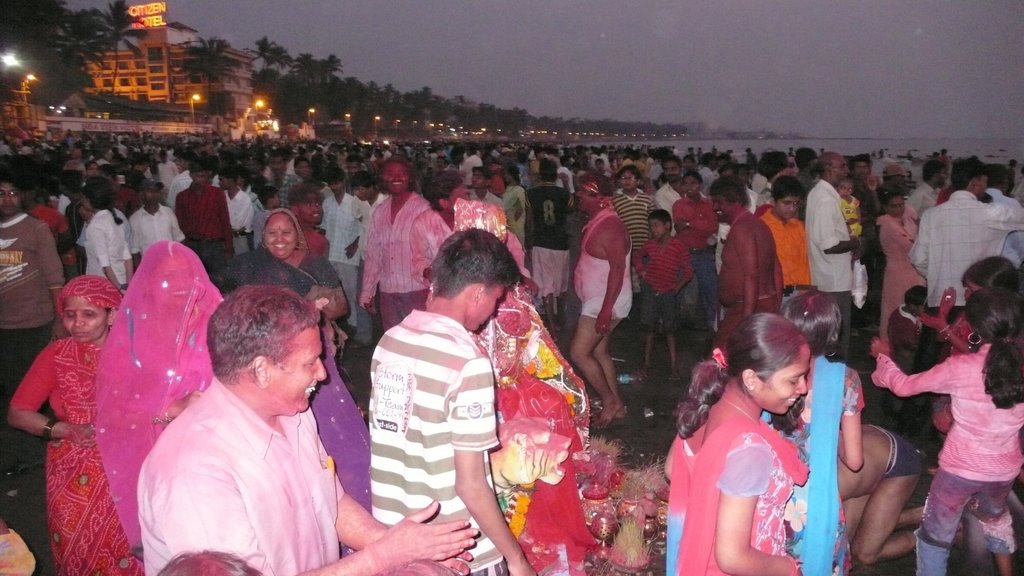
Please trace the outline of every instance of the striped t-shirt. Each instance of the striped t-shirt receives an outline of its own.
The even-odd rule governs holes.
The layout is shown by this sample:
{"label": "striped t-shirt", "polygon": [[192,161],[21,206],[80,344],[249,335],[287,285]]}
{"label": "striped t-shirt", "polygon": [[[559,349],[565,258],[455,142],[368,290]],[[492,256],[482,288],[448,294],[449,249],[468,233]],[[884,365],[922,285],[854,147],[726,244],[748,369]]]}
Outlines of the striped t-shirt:
{"label": "striped t-shirt", "polygon": [[[440,502],[441,510],[434,523],[464,518],[480,529],[455,491],[455,450],[480,451],[484,459],[487,482],[491,483],[487,451],[498,445],[494,401],[494,382],[491,364],[462,325],[449,317],[422,311],[415,311],[384,335],[374,353],[371,365],[372,396],[370,401],[371,481],[373,516],[388,526],[396,524],[409,514],[426,506],[434,499]],[[471,571],[477,571],[497,563],[503,558],[493,544],[482,532],[472,552]]]}
{"label": "striped t-shirt", "polygon": [[614,208],[623,222],[629,234],[632,246],[637,249],[642,246],[650,238],[648,216],[655,206],[653,198],[645,192],[639,191],[633,196],[627,195],[620,190],[615,193],[611,200]]}

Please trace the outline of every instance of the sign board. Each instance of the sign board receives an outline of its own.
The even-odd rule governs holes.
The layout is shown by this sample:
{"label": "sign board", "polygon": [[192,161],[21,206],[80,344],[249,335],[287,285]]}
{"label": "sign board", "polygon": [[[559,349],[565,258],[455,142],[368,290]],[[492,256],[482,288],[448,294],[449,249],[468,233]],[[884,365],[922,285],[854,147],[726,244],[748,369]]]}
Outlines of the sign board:
{"label": "sign board", "polygon": [[84,132],[117,132],[171,134],[206,133],[212,132],[212,124],[195,124],[168,122],[143,122],[124,120],[92,119],[57,116],[46,116],[46,130],[53,130]]}
{"label": "sign board", "polygon": [[128,15],[133,18],[133,22],[132,27],[138,29],[156,28],[166,26],[165,17],[167,13],[167,2],[152,2],[144,4],[130,5],[127,8]]}

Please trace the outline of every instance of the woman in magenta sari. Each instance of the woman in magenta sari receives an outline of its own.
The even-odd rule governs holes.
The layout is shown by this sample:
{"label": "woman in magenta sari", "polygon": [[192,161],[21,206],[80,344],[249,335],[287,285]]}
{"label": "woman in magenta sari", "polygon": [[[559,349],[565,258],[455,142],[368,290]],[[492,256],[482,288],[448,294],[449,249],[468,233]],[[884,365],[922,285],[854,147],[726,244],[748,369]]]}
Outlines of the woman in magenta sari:
{"label": "woman in magenta sari", "polygon": [[222,300],[221,294],[211,282],[198,256],[183,244],[161,240],[148,249],[129,288],[100,359],[97,377],[97,438],[117,511],[129,542],[133,547],[141,542],[136,491],[140,466],[166,425],[211,383],[212,371],[206,344],[206,330],[209,317]]}

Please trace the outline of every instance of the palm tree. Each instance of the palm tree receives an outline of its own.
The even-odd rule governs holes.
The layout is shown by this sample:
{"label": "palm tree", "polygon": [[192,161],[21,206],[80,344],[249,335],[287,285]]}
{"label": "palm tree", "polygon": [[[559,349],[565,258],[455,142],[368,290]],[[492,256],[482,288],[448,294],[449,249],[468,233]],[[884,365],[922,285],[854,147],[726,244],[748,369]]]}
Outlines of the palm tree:
{"label": "palm tree", "polygon": [[321,83],[326,84],[330,82],[331,78],[335,77],[343,71],[342,63],[338,57],[333,54],[329,54],[327,57],[319,61],[320,67],[320,79]]}
{"label": "palm tree", "polygon": [[262,62],[261,71],[270,68],[281,70],[291,66],[293,59],[284,47],[270,40],[265,36],[255,42],[256,48],[256,59]]}
{"label": "palm tree", "polygon": [[207,90],[207,113],[212,115],[214,102],[212,87],[214,81],[233,71],[240,65],[239,61],[231,57],[229,53],[231,46],[226,40],[216,37],[208,39],[200,39],[187,47],[183,67],[185,73],[203,77]]}
{"label": "palm tree", "polygon": [[293,61],[289,74],[295,78],[301,85],[308,87],[315,85],[318,81],[320,74],[320,63],[311,53],[300,53]]}
{"label": "palm tree", "polygon": [[143,38],[147,34],[144,29],[134,28],[135,19],[129,15],[126,0],[116,0],[108,5],[107,12],[102,13],[102,30],[108,46],[114,53],[114,66],[113,85],[110,93],[116,92],[119,63],[119,48],[123,44],[136,55],[141,54],[140,48],[131,41]]}
{"label": "palm tree", "polygon": [[103,57],[108,47],[107,38],[103,30],[104,15],[96,8],[65,12],[60,23],[60,32],[54,40],[54,46],[63,60],[73,62],[77,67],[82,68],[89,62],[101,65],[103,61]]}

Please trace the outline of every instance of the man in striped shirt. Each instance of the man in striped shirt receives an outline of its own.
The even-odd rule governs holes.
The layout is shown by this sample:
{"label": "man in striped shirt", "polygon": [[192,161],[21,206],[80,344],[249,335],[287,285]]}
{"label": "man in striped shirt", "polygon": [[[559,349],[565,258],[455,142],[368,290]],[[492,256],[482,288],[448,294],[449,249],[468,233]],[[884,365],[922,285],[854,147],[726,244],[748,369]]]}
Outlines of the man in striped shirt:
{"label": "man in striped shirt", "polygon": [[[627,164],[618,171],[617,178],[620,186],[612,198],[613,207],[625,225],[630,238],[632,249],[632,256],[635,257],[636,253],[650,238],[650,233],[648,225],[648,216],[654,208],[654,200],[652,196],[638,187],[641,183],[642,175],[638,167],[632,164]],[[635,273],[631,275],[633,292],[638,294],[640,290],[639,278]]]}
{"label": "man in striped shirt", "polygon": [[480,328],[495,312],[497,302],[520,278],[519,268],[503,243],[489,232],[473,229],[452,234],[444,243],[432,266],[431,296],[425,310],[415,310],[384,335],[374,353],[371,368],[372,392],[370,407],[372,508],[374,517],[389,526],[398,523],[410,512],[439,501],[442,508],[434,521],[469,520],[480,532],[469,568],[473,574],[496,576],[504,574],[534,576],[534,572],[502,516],[492,485],[488,452],[497,446],[494,381],[491,363],[476,345],[470,333]]}

